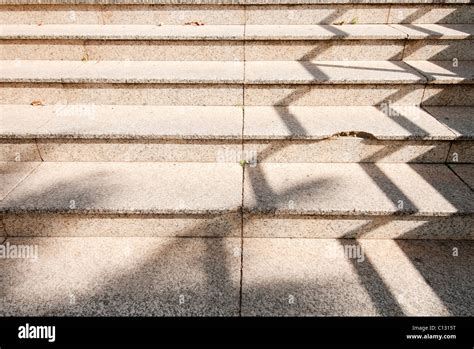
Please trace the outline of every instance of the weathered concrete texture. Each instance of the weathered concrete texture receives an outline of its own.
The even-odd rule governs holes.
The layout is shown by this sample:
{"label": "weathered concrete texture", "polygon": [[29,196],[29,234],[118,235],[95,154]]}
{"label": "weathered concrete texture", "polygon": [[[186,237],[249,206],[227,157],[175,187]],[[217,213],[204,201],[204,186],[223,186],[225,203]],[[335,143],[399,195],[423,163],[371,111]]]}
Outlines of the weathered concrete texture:
{"label": "weathered concrete texture", "polygon": [[[303,316],[307,315],[328,316],[424,316],[472,316],[474,307],[472,268],[474,261],[474,241],[427,241],[358,240],[284,239],[244,239],[244,246],[242,315],[250,316]],[[458,248],[458,257],[453,256],[453,248]],[[356,252],[358,248],[364,259],[358,258]]]}
{"label": "weathered concrete texture", "polygon": [[235,85],[207,84],[195,84],[191,85],[185,84],[47,84],[33,83],[29,84],[19,83],[0,83],[0,104],[29,104],[36,100],[41,101],[44,105],[53,104],[64,105],[68,104],[97,105],[171,105],[184,106],[199,105],[232,106],[242,105],[243,99],[243,93],[242,86]]}
{"label": "weathered concrete texture", "polygon": [[43,161],[96,161],[149,162],[185,162],[202,163],[206,162],[239,163],[242,145],[240,141],[225,140],[221,141],[217,140],[143,140],[137,139],[133,140],[115,139],[90,140],[55,139],[51,140],[38,140],[36,145]]}
{"label": "weathered concrete texture", "polygon": [[16,187],[38,167],[40,163],[29,162],[25,163],[19,162],[0,162],[0,199],[4,200],[3,199]]}
{"label": "weathered concrete texture", "polygon": [[192,22],[199,22],[208,25],[228,25],[245,23],[245,15],[243,6],[226,6],[218,5],[214,6],[184,5],[180,6],[168,4],[163,6],[145,5],[109,5],[104,8],[96,5],[69,5],[59,4],[52,6],[37,5],[11,6],[4,6],[0,14],[0,24],[31,24],[35,25],[42,24],[107,24],[122,25],[126,24],[147,25],[181,25]]}
{"label": "weathered concrete texture", "polygon": [[391,60],[396,61],[402,59],[404,43],[400,40],[326,40],[312,41],[308,40],[286,41],[273,40],[271,41],[247,41],[245,44],[245,53],[246,61],[306,61],[315,60],[328,61],[328,60],[339,61],[343,56],[352,60],[372,61]]}
{"label": "weathered concrete texture", "polygon": [[242,40],[244,37],[244,26],[240,25],[205,25],[201,26],[185,25],[157,25],[158,23],[154,25],[40,25],[10,25],[1,27],[0,35],[0,39],[51,39],[74,40]]}
{"label": "weathered concrete texture", "polygon": [[444,165],[402,164],[365,164],[321,163],[315,164],[301,163],[297,164],[265,163],[255,167],[247,166],[245,171],[244,208],[247,213],[278,215],[400,215],[409,214],[413,216],[450,216],[456,214],[472,215],[474,211],[474,193]]}
{"label": "weathered concrete texture", "polygon": [[406,63],[416,69],[428,79],[428,83],[441,84],[463,83],[468,84],[474,83],[474,61],[460,61],[456,63],[448,61],[406,61]]}
{"label": "weathered concrete texture", "polygon": [[474,140],[474,107],[424,107],[428,112],[441,123],[447,127],[455,134],[457,139],[467,139]]}
{"label": "weathered concrete texture", "polygon": [[241,191],[242,169],[239,164],[221,163],[125,163],[68,163],[46,162],[38,167],[34,173],[11,193],[0,205],[0,209],[5,212],[84,213],[100,213],[195,214],[213,214],[235,212],[241,207]]}
{"label": "weathered concrete texture", "polygon": [[111,61],[189,61],[244,61],[244,48],[242,42],[230,41],[105,41],[92,40],[88,41],[52,40],[9,40],[0,43],[0,60],[72,60]]}
{"label": "weathered concrete texture", "polygon": [[94,215],[68,214],[8,214],[3,217],[4,224],[9,236],[24,237],[141,237],[241,237],[241,213],[234,213],[214,215]]}
{"label": "weathered concrete texture", "polygon": [[337,137],[332,139],[320,140],[288,140],[282,141],[278,140],[246,141],[244,145],[244,154],[251,160],[257,158],[258,162],[265,163],[317,163],[321,162],[332,163],[375,163],[389,162],[394,163],[445,163],[450,147],[450,142],[442,141],[383,141],[361,137]]}
{"label": "weathered concrete texture", "polygon": [[240,249],[240,238],[213,239],[115,238],[9,238],[9,244],[37,246],[37,259],[0,259],[2,277],[1,281],[0,314],[4,316],[66,316],[237,316],[239,311]]}
{"label": "weathered concrete texture", "polygon": [[[247,85],[245,88],[245,104],[248,106],[266,106],[270,105],[283,106],[293,105],[296,106],[339,106],[343,105],[350,106],[396,105],[419,105],[423,97],[424,85],[420,84],[412,85],[414,84],[398,85],[400,84],[342,85],[324,84],[322,85]],[[434,92],[432,98],[429,102],[432,105],[436,102],[440,103],[439,92]],[[456,93],[457,98],[450,98],[449,101],[458,101],[460,98],[458,93]],[[465,103],[469,103],[467,96],[462,98]],[[440,93],[447,94],[444,88]],[[472,92],[474,96],[474,88]]]}
{"label": "weathered concrete texture", "polygon": [[296,215],[270,216],[245,214],[244,219],[243,233],[245,237],[272,238],[347,238],[370,239],[431,239],[474,240],[474,216],[429,217],[371,216],[364,215],[359,217],[337,216],[314,216]]}
{"label": "weathered concrete texture", "polygon": [[473,38],[474,34],[474,24],[416,24],[400,25],[394,24],[390,26],[406,34],[408,39],[464,39]]}
{"label": "weathered concrete texture", "polygon": [[143,106],[117,105],[100,105],[86,104],[78,105],[32,106],[28,105],[0,105],[0,122],[2,126],[0,137],[14,136],[18,138],[24,137],[59,138],[78,138],[89,139],[100,138],[115,139],[119,138],[128,139],[237,139],[241,139],[243,110],[241,107],[198,106]]}
{"label": "weathered concrete texture", "polygon": [[125,62],[115,61],[104,62],[98,61],[31,61],[4,61],[0,67],[0,82],[33,82],[52,83],[56,82],[67,83],[159,83],[199,84],[242,83],[243,79],[243,62],[210,62],[170,61],[129,61]]}
{"label": "weathered concrete texture", "polygon": [[472,189],[474,190],[474,164],[449,164],[450,168]]}
{"label": "weathered concrete texture", "polygon": [[245,62],[245,82],[248,84],[322,84],[326,83],[337,84],[395,84],[422,83],[427,80],[404,62],[375,61],[341,61],[337,62],[331,61],[286,62],[277,61],[270,61],[266,62]]}
{"label": "weathered concrete texture", "polygon": [[[449,129],[441,124],[427,112],[416,106],[392,106],[388,104],[380,107],[352,107],[348,106],[314,107],[300,107],[296,106],[282,107],[245,107],[245,116],[244,139],[323,139],[333,136],[341,135],[356,136],[386,140],[418,139],[433,140],[450,140],[458,138]],[[445,109],[446,113],[450,116],[449,109]]]}

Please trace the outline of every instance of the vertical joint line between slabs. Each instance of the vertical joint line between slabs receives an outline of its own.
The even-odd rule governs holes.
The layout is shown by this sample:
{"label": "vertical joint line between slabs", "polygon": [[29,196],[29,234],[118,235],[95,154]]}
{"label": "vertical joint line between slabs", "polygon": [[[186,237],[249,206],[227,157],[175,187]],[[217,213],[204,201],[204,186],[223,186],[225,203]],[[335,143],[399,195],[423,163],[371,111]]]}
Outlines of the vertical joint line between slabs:
{"label": "vertical joint line between slabs", "polygon": [[[241,217],[240,256],[240,278],[239,301],[239,316],[242,317],[242,307],[243,285],[243,270],[244,238],[244,195],[245,167],[245,163],[242,167],[241,194],[241,205],[240,209]],[[245,93],[246,63],[246,36],[247,14],[247,7],[245,4],[243,8],[244,9],[243,46],[243,71],[242,94],[242,116],[241,145],[241,159],[244,159],[245,144],[244,143],[245,117]]]}

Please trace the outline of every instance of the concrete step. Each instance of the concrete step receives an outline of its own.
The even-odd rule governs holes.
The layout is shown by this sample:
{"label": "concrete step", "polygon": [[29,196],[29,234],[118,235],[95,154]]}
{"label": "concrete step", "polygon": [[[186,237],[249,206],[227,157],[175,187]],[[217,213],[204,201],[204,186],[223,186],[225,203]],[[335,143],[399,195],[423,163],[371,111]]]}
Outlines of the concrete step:
{"label": "concrete step", "polygon": [[[5,236],[10,236],[224,236],[239,237],[242,231],[245,237],[377,238],[432,239],[474,239],[474,191],[445,165],[371,164],[260,164],[254,167],[246,166],[244,179],[239,164],[183,163],[118,163],[84,162],[64,163],[56,162],[32,163],[11,162],[2,164],[2,182],[6,183],[0,209]],[[244,216],[242,227],[242,208]]]}
{"label": "concrete step", "polygon": [[237,1],[226,0],[222,1],[169,1],[165,0],[123,1],[114,1],[114,5],[107,1],[29,1],[3,0],[1,3],[0,24],[155,24],[159,23],[170,24],[183,24],[187,22],[200,22],[206,24],[331,24],[341,23],[374,24],[399,23],[473,23],[474,11],[469,0],[453,1],[445,1],[441,5],[438,0],[428,1],[401,0],[381,1],[300,1],[259,0]]}
{"label": "concrete step", "polygon": [[284,25],[246,25],[245,35],[246,41],[245,56],[247,61],[270,60],[290,61],[327,60],[386,60],[400,60],[404,59],[419,60],[473,60],[473,41],[474,25],[432,25]]}
{"label": "concrete step", "polygon": [[[4,250],[20,246],[31,249],[31,259],[11,258],[0,258],[2,296],[0,300],[0,315],[5,316],[153,316],[239,316],[239,310],[246,316],[282,315],[358,316],[423,316],[472,316],[474,304],[471,271],[474,260],[474,245],[472,241],[424,241],[301,239],[243,239],[243,250],[239,238],[70,238],[10,238],[3,244]],[[455,248],[459,255],[453,256]]]}
{"label": "concrete step", "polygon": [[[455,133],[458,140],[470,140],[474,139],[474,123],[473,118],[474,112],[472,108],[454,107],[449,108],[437,107],[426,107],[426,110],[438,120],[449,128],[454,133]],[[474,162],[474,149],[470,143],[471,142],[454,142],[451,146],[447,160],[449,162],[458,162],[462,153],[461,162],[470,163]]]}
{"label": "concrete step", "polygon": [[241,236],[242,167],[238,164],[196,163],[127,163],[73,162],[27,163],[2,163],[2,181],[10,186],[0,204],[0,210],[5,231],[7,236],[195,236]]}
{"label": "concrete step", "polygon": [[0,68],[0,104],[28,104],[38,100],[45,104],[149,104],[172,105],[242,105],[244,100],[246,105],[376,105],[384,103],[407,105],[471,105],[474,98],[473,79],[473,61],[460,61],[454,64],[444,61],[408,61],[410,63],[382,61],[317,61],[305,62],[283,61],[249,61],[245,62],[187,61],[131,61],[127,62],[113,61],[41,61],[2,61]]}
{"label": "concrete step", "polygon": [[383,316],[460,315],[471,316],[474,299],[470,290],[474,285],[469,275],[473,259],[474,241],[440,241],[362,240],[278,239],[244,239],[242,310],[243,316]]}
{"label": "concrete step", "polygon": [[242,107],[196,106],[189,107],[177,106],[87,105],[60,105],[39,107],[24,105],[0,105],[0,138],[1,160],[6,161],[131,161],[194,162],[230,162],[237,163],[241,160],[243,113]]}
{"label": "concrete step", "polygon": [[350,105],[375,105],[386,104],[447,106],[448,105],[472,105],[474,90],[472,86],[474,69],[472,61],[459,61],[454,67],[451,62],[441,61],[412,61],[406,62],[372,61],[321,61],[299,62],[269,61],[265,62],[246,62],[245,67],[245,101],[246,105]]}
{"label": "concrete step", "polygon": [[474,164],[451,164],[450,167],[458,176],[461,180],[465,183],[473,190],[474,190]]}
{"label": "concrete step", "polygon": [[244,182],[244,236],[255,237],[381,238],[386,239],[401,238],[406,239],[415,238],[474,239],[474,192],[452,171],[444,165],[398,164],[301,164],[263,164],[246,168]]}
{"label": "concrete step", "polygon": [[[451,112],[451,107],[435,108],[437,115],[444,115],[448,122],[440,118],[436,119],[425,111],[417,107],[409,106],[387,106],[381,107],[249,107],[245,107],[244,138],[244,155],[260,163],[269,162],[292,163],[335,162],[425,162],[433,163],[454,162],[464,162],[469,163],[474,161],[474,152],[472,138],[472,122],[473,108],[454,108]],[[457,133],[448,128],[451,118],[465,127],[459,127]],[[465,123],[460,123],[461,118]]]}
{"label": "concrete step", "polygon": [[0,107],[0,161],[151,161],[174,162],[238,162],[243,159],[250,163],[261,162],[419,162],[439,163],[450,162],[474,163],[472,120],[473,108],[447,107],[434,109],[436,118],[418,107],[408,106],[360,107],[208,107],[107,105],[60,105],[50,106],[4,105]]}
{"label": "concrete step", "polygon": [[340,60],[342,56],[346,60],[400,60],[404,58],[415,60],[474,60],[472,45],[474,25],[400,25],[396,26],[384,25],[212,25],[197,26],[167,25],[162,26],[150,25],[4,25],[0,27],[0,60],[110,60],[216,60],[221,61],[244,60],[248,61],[263,60]]}

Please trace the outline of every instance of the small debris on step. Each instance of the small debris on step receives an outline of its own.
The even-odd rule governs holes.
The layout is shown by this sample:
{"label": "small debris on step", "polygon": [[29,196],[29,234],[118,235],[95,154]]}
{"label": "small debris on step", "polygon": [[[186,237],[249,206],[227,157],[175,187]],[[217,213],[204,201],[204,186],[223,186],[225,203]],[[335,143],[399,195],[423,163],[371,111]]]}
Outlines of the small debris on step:
{"label": "small debris on step", "polygon": [[185,25],[198,26],[203,26],[204,24],[204,23],[196,21],[192,21],[194,22],[186,22]]}
{"label": "small debris on step", "polygon": [[349,23],[350,24],[357,24],[358,20],[358,18],[356,17],[352,19]]}
{"label": "small debris on step", "polygon": [[44,106],[43,102],[40,100],[33,100],[30,104],[33,106]]}

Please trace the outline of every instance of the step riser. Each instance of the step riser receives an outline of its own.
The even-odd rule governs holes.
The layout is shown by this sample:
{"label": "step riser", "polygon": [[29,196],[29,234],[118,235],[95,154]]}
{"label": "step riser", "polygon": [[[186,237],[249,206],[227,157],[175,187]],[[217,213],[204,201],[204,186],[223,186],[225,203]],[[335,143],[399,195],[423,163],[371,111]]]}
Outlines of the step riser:
{"label": "step riser", "polygon": [[197,143],[192,141],[174,143],[170,142],[122,142],[118,143],[113,140],[99,141],[87,141],[77,142],[66,140],[55,142],[49,142],[35,141],[0,142],[0,148],[1,152],[0,161],[116,161],[139,162],[143,161],[152,162],[230,162],[235,163],[239,162],[243,146],[239,143],[225,142],[201,142]]}
{"label": "step riser", "polygon": [[202,105],[229,106],[237,106],[242,105],[243,99],[242,85],[170,84],[52,84],[29,84],[15,83],[13,84],[0,84],[0,104],[29,104],[34,100],[41,100],[45,105],[62,104],[93,104],[132,105],[175,105],[179,106]]}
{"label": "step riser", "polygon": [[340,5],[322,4],[320,5],[291,5],[246,6],[212,5],[106,5],[102,6],[92,5],[50,5],[0,6],[0,24],[132,24],[180,24],[197,21],[208,24],[331,24],[343,22],[347,24],[354,21],[358,24],[411,23],[473,23],[474,13],[474,6],[464,5],[425,5],[421,4],[411,5]]}
{"label": "step riser", "polygon": [[[158,105],[199,105],[238,106],[243,104],[243,89],[241,84],[216,85],[196,84],[192,85],[182,84],[91,84],[1,83],[0,88],[0,104],[29,104],[35,100],[41,100],[44,105],[65,104]],[[448,106],[452,105],[465,106],[471,105],[474,98],[474,85],[429,85],[423,95],[426,86],[417,84],[403,85],[394,85],[390,84],[378,85],[348,85],[245,85],[245,104],[249,106],[287,105],[312,106],[331,106],[350,105],[368,106],[389,103],[396,105],[409,105]]]}
{"label": "step riser", "polygon": [[358,218],[342,217],[321,217],[317,218],[309,216],[280,217],[254,216],[245,214],[244,219],[244,237],[279,238],[285,237],[298,238],[334,238],[399,239],[474,239],[474,216],[446,217],[422,217],[414,219],[387,217],[364,217]]}
{"label": "step riser", "polygon": [[329,41],[283,41],[279,42],[269,41],[246,42],[245,55],[246,60],[253,61],[270,61],[274,60],[281,61],[331,60],[335,61],[346,60],[392,60],[396,61],[404,59],[419,60],[451,60],[455,58],[459,60],[474,60],[474,45],[472,40],[430,40],[408,41],[405,46],[404,40],[333,40]]}
{"label": "step riser", "polygon": [[116,60],[145,61],[162,60],[175,61],[183,60],[194,61],[198,60],[207,61],[211,60],[222,61],[265,61],[278,60],[282,61],[307,60],[330,60],[339,61],[342,57],[346,60],[400,60],[404,59],[417,60],[474,60],[474,40],[424,40],[410,41],[405,45],[404,40],[358,40],[284,41],[247,41],[244,46],[242,41],[112,41],[105,43],[101,41],[30,40],[5,40],[0,42],[0,60],[88,60],[99,61]]}
{"label": "step riser", "polygon": [[471,141],[454,142],[410,141],[385,141],[357,139],[347,139],[305,142],[270,142],[246,144],[242,153],[240,144],[236,143],[232,144],[194,143],[190,140],[186,143],[134,142],[125,142],[117,143],[113,141],[82,141],[78,142],[66,140],[54,142],[35,141],[1,141],[0,146],[1,152],[0,161],[133,161],[168,162],[238,162],[241,158],[251,162],[257,158],[259,162],[297,163],[304,162],[310,163],[317,162],[394,162],[443,163],[447,160],[452,163],[474,163],[474,147]]}
{"label": "step riser", "polygon": [[117,142],[113,140],[97,141],[58,140],[54,141],[8,140],[0,141],[0,161],[114,161],[182,162],[238,162],[242,159],[252,164],[256,161],[261,162],[287,163],[350,162],[441,163],[474,163],[474,141],[384,141],[345,137],[333,140],[311,141],[284,141],[246,142],[243,152],[241,143],[221,142],[147,142],[128,141]]}
{"label": "step riser", "polygon": [[152,61],[237,61],[244,61],[244,48],[242,43],[237,41],[117,41],[110,41],[106,43],[102,41],[91,41],[35,40],[6,40],[0,43],[0,60],[65,60],[76,61],[84,60],[105,61],[109,60]]}
{"label": "step riser", "polygon": [[146,236],[157,237],[240,237],[242,220],[240,212],[226,215],[210,216],[185,216],[128,215],[114,216],[87,215],[33,214],[13,214],[4,216],[3,221],[8,236],[26,237],[57,236],[101,236],[106,237],[129,236],[142,237]]}
{"label": "step riser", "polygon": [[246,86],[245,93],[245,105],[263,106],[274,105],[284,106],[288,105],[301,106],[325,106],[352,105],[356,106],[373,105],[381,105],[386,103],[402,105],[419,105],[448,106],[452,105],[465,106],[471,105],[474,98],[474,89],[472,85],[440,85],[432,86],[414,85],[364,85],[332,85],[328,86],[322,85],[254,85]]}
{"label": "step riser", "polygon": [[[137,216],[110,216],[42,214],[13,214],[2,217],[8,236],[15,237],[121,237],[240,237],[242,226],[241,214],[237,214],[212,217],[200,217],[192,216],[184,217],[170,216],[172,217],[147,215]],[[334,217],[301,216],[287,217],[259,216],[244,214],[243,237],[258,238],[319,238],[323,239],[336,238],[387,239],[455,239],[474,240],[474,216],[437,217],[397,218],[388,216],[359,218],[338,216]]]}
{"label": "step riser", "polygon": [[375,5],[312,5],[290,6],[249,6],[247,9],[247,24],[336,24],[344,21],[344,24],[350,24],[354,19],[357,24],[414,23],[472,23],[474,11],[473,7],[468,5],[424,5],[418,4],[413,6],[381,5]]}

